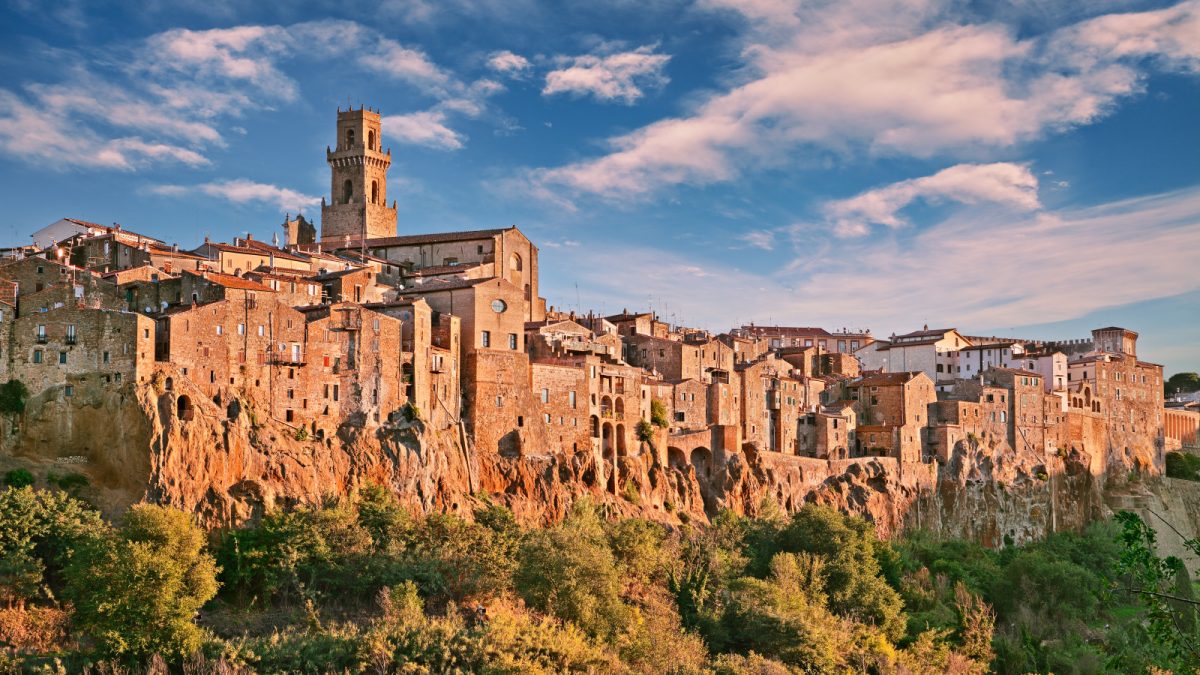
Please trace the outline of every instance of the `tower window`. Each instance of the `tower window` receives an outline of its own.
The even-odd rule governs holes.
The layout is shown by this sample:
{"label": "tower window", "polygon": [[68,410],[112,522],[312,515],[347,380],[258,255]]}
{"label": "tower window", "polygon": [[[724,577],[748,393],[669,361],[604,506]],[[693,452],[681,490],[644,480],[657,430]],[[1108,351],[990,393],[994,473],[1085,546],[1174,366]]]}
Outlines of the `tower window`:
{"label": "tower window", "polygon": [[353,188],[353,184],[351,180],[348,179],[343,182],[343,196],[342,203],[350,203],[352,195]]}
{"label": "tower window", "polygon": [[377,181],[372,181],[371,188],[371,203],[375,204],[379,203],[379,189]]}
{"label": "tower window", "polygon": [[352,129],[348,129],[346,132],[346,142],[347,148],[354,146],[355,142],[355,131]]}
{"label": "tower window", "polygon": [[372,150],[376,150],[376,143],[375,132],[372,130],[368,130],[368,148]]}

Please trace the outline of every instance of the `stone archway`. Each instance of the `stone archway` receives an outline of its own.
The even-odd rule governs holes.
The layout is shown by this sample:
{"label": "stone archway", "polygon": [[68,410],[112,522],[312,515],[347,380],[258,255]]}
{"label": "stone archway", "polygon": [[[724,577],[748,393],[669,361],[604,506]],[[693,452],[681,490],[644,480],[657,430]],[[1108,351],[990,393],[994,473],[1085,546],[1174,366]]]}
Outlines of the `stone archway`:
{"label": "stone archway", "polygon": [[712,452],[705,447],[701,446],[693,449],[691,453],[691,464],[695,469],[698,478],[705,479],[710,479],[712,476]]}
{"label": "stone archway", "polygon": [[668,466],[683,473],[687,472],[688,463],[683,451],[676,447],[668,447],[667,454]]}

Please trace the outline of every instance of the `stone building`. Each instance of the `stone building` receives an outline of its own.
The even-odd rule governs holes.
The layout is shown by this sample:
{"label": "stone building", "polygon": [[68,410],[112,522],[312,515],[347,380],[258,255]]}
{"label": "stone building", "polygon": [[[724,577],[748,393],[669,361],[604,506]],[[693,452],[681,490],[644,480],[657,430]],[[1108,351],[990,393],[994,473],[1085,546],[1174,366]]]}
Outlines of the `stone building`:
{"label": "stone building", "polygon": [[395,202],[389,207],[387,203],[387,172],[391,163],[391,152],[382,150],[381,119],[380,112],[363,108],[337,111],[336,148],[326,150],[326,156],[331,172],[330,202],[322,201],[321,242],[335,242],[347,239],[361,240],[396,236],[397,220]]}
{"label": "stone building", "polygon": [[835,332],[816,327],[762,326],[750,324],[731,331],[736,337],[762,340],[766,342],[770,349],[780,349],[792,347],[814,347],[825,353],[842,353],[851,354],[875,341],[870,331],[850,331],[845,329]]}
{"label": "stone building", "polygon": [[857,414],[857,452],[874,455],[891,456],[905,462],[922,462],[924,431],[929,422],[928,406],[937,400],[933,382],[923,371],[907,372],[870,374],[848,384],[847,388]]}
{"label": "stone building", "polygon": [[973,344],[954,328],[932,329],[926,327],[921,330],[901,335],[894,335],[888,340],[875,341],[854,353],[860,360],[863,372],[872,371],[892,372],[921,371],[935,383],[939,378],[939,372],[943,373],[941,377],[946,377],[947,368],[957,365],[957,360],[951,354]]}

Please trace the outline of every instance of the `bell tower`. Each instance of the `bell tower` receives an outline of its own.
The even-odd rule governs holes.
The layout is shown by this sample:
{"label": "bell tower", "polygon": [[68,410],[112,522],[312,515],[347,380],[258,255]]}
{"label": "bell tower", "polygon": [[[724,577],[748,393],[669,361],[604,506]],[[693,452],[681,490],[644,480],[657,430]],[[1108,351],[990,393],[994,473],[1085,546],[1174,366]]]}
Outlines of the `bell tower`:
{"label": "bell tower", "polygon": [[361,108],[343,111],[338,108],[336,147],[332,150],[327,147],[327,161],[331,170],[331,184],[330,201],[322,200],[321,241],[326,242],[339,242],[397,236],[397,213],[394,200],[389,208],[386,201],[387,174],[391,161],[390,148],[385,154],[381,149],[381,117],[379,111]]}

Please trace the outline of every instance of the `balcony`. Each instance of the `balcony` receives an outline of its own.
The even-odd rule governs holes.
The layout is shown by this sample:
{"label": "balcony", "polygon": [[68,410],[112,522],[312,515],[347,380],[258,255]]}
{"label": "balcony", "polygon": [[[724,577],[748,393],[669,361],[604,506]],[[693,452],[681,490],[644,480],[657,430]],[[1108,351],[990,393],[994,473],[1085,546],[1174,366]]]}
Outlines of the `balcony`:
{"label": "balcony", "polygon": [[344,312],[339,319],[335,317],[331,322],[331,327],[333,330],[346,331],[361,331],[361,314]]}
{"label": "balcony", "polygon": [[65,345],[77,345],[77,337],[74,335],[67,335],[65,339]]}
{"label": "balcony", "polygon": [[48,341],[48,337],[44,334],[38,334],[35,339],[36,343],[41,344],[46,344]]}
{"label": "balcony", "polygon": [[307,364],[302,355],[294,355],[286,353],[268,355],[268,363],[272,365],[281,366],[303,366]]}

